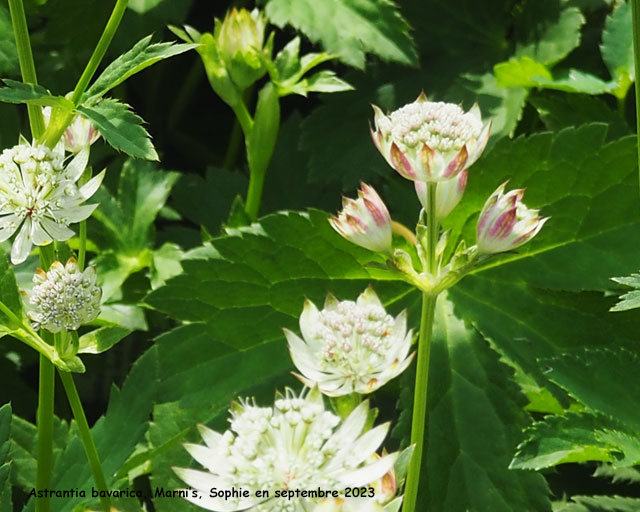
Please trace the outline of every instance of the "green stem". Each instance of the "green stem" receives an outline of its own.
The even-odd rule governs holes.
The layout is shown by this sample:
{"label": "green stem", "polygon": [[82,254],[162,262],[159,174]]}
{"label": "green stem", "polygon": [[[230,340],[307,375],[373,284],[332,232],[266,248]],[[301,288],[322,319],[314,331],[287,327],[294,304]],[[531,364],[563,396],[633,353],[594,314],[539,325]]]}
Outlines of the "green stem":
{"label": "green stem", "polygon": [[236,119],[233,124],[232,130],[228,144],[227,149],[223,163],[223,169],[232,170],[238,158],[242,141],[242,130],[239,121]]}
{"label": "green stem", "polygon": [[[94,480],[97,488],[102,494],[106,496],[108,489],[98,454],[76,387],[73,378],[71,374],[63,371],[58,371],[59,375],[62,382],[77,425],[79,434],[90,465]],[[101,497],[100,499],[105,512],[110,512],[110,499],[107,497]]]}
{"label": "green stem", "polygon": [[86,220],[79,223],[79,242],[80,244],[78,252],[78,264],[80,271],[84,270],[85,265],[86,253],[87,227]]}
{"label": "green stem", "polygon": [[[22,0],[8,0],[14,34],[22,77],[24,83],[37,85],[37,78],[30,41],[24,8]],[[36,105],[27,105],[29,119],[32,137],[36,139],[40,137],[45,130],[44,119],[41,108]]]}
{"label": "green stem", "polygon": [[[411,443],[415,448],[409,464],[403,504],[403,512],[414,512],[416,508],[424,449],[424,443],[427,408],[428,382],[432,335],[436,304],[437,294],[423,293],[415,386],[411,433]],[[428,200],[426,248],[427,270],[431,275],[436,276],[437,272],[436,249],[438,238],[439,228],[435,212],[436,208],[436,183],[427,183]]]}
{"label": "green stem", "polygon": [[[81,99],[103,58],[119,26],[128,4],[128,0],[117,0],[111,15],[93,53],[80,78],[72,94],[71,100],[74,105],[78,105]],[[44,142],[48,147],[54,147],[60,139],[72,120],[74,115],[73,112],[69,112],[62,123],[58,124],[53,130],[46,132]]]}
{"label": "green stem", "polygon": [[250,175],[249,183],[245,208],[247,215],[251,221],[255,221],[258,216],[262,194],[266,173],[266,169],[258,172],[251,172]]}
{"label": "green stem", "polygon": [[[55,383],[55,374],[54,367],[50,360],[41,354],[40,359],[37,423],[38,438],[37,450],[38,456],[37,463],[36,486],[38,490],[51,489],[51,477],[53,461],[53,430]],[[54,251],[52,245],[40,247],[40,267],[47,271],[54,259]],[[36,499],[35,508],[36,512],[50,512],[50,498],[46,495]],[[43,331],[40,336],[47,344],[51,345],[52,339],[51,334]]]}
{"label": "green stem", "polygon": [[637,151],[639,170],[640,173],[640,86],[638,83],[638,78],[640,74],[640,0],[631,0],[632,9],[633,29],[634,64],[635,68],[635,83],[636,113],[637,143]]}
{"label": "green stem", "polygon": [[241,127],[246,141],[250,135],[253,127],[253,120],[245,104],[244,100],[243,100],[231,106]]}
{"label": "green stem", "polygon": [[[40,355],[39,386],[37,418],[37,428],[38,432],[37,443],[37,463],[36,490],[42,490],[51,489],[51,476],[53,464],[53,427],[54,409],[55,375],[54,366],[44,355]],[[36,499],[35,508],[36,512],[49,512],[50,508],[49,496]]]}

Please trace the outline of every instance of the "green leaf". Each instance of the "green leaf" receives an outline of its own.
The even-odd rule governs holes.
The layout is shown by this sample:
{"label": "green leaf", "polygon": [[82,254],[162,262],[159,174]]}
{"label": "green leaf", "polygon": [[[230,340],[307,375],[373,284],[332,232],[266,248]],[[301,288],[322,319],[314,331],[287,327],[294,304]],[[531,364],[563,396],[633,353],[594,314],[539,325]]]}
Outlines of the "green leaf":
{"label": "green leaf", "polygon": [[587,412],[581,413],[568,413],[563,416],[549,416],[543,421],[535,423],[525,431],[526,440],[518,446],[518,450],[511,464],[511,468],[539,470],[564,463],[592,461],[603,461],[610,462],[615,459],[615,447],[599,439],[597,432],[606,426],[619,427],[619,423],[604,415],[599,415]]}
{"label": "green leaf", "polygon": [[438,300],[432,345],[432,359],[430,363],[427,434],[428,438],[426,468],[421,479],[421,491],[418,501],[429,511],[463,512],[467,510],[489,510],[497,512],[518,510],[537,511],[551,511],[547,486],[542,476],[532,472],[506,469],[520,437],[520,431],[527,423],[527,417],[522,411],[523,397],[510,378],[511,370],[500,362],[498,354],[492,351],[480,335],[454,314],[452,304],[442,297]]}
{"label": "green leaf", "polygon": [[73,103],[64,97],[54,96],[42,86],[24,83],[8,79],[1,80],[7,86],[0,89],[0,101],[17,104],[22,103],[41,106],[53,106],[69,110],[73,110]]}
{"label": "green leaf", "polygon": [[520,58],[514,58],[507,62],[499,63],[494,66],[494,73],[497,79],[498,85],[502,87],[533,87],[537,85],[539,78],[551,79],[552,75],[545,65],[528,56],[524,56]]}
{"label": "green leaf", "polygon": [[634,288],[635,289],[620,296],[621,301],[609,310],[612,311],[624,311],[640,307],[640,274],[632,274],[628,277],[620,278],[612,278],[612,280],[628,287]]}
{"label": "green leaf", "polygon": [[184,256],[182,249],[178,245],[168,242],[153,252],[152,258],[153,258],[150,270],[150,276],[151,288],[155,289],[161,286],[170,278],[181,273],[182,269],[180,261]]}
{"label": "green leaf", "polygon": [[[18,319],[22,319],[23,315],[23,302],[19,292],[13,267],[10,262],[7,255],[4,251],[0,251],[0,301],[12,311]],[[5,325],[13,323],[4,313],[0,312],[0,321]]]}
{"label": "green leaf", "polygon": [[609,125],[608,136],[610,140],[631,134],[631,130],[626,122],[617,111],[613,110],[600,98],[583,94],[574,94],[543,93],[531,95],[528,100],[536,109],[547,129],[556,132],[568,127],[580,125],[591,122],[601,122]]}
{"label": "green leaf", "polygon": [[408,65],[417,65],[417,56],[412,39],[409,33],[409,26],[398,10],[394,2],[390,0],[327,0],[320,2],[309,0],[269,0],[265,9],[266,14],[274,24],[281,28],[288,24],[301,31],[313,42],[320,42],[329,53],[337,54],[342,61],[357,68],[363,69],[365,65],[365,52],[373,53],[385,60]]}
{"label": "green leaf", "polygon": [[150,44],[152,36],[147,36],[141,40],[129,51],[119,57],[108,66],[85,93],[82,99],[82,103],[88,106],[94,103],[110,90],[119,85],[133,75],[162,60],[185,52],[196,47],[196,44],[176,44],[167,42],[163,43]]}
{"label": "green leaf", "polygon": [[78,106],[77,111],[92,122],[94,126],[109,144],[117,150],[122,151],[133,157],[151,160],[158,160],[159,158],[147,132],[141,125],[143,120],[132,111],[129,105],[107,98],[92,106]]}
{"label": "green leaf", "polygon": [[[580,45],[580,29],[585,22],[585,18],[577,7],[569,7],[559,10],[560,2],[551,0],[526,3],[524,5],[525,12],[520,14],[529,32],[526,42],[517,44],[516,55],[521,56],[527,56],[543,64],[551,66],[566,57],[571,51]],[[545,10],[551,14],[548,18],[544,18],[537,23],[531,23],[537,14],[545,14]]]}
{"label": "green leaf", "polygon": [[352,86],[343,80],[336,76],[334,72],[329,70],[324,70],[314,74],[307,79],[304,87],[305,91],[312,92],[322,92],[326,93],[341,92],[350,90],[354,90]]}
{"label": "green leaf", "polygon": [[116,325],[98,328],[79,337],[79,348],[78,353],[97,354],[101,353],[109,349],[127,336],[132,332],[130,329]]}
{"label": "green leaf", "polygon": [[637,390],[636,378],[640,371],[640,355],[621,348],[613,349],[590,349],[542,361],[541,364],[546,367],[546,372],[549,378],[565,389],[576,399],[592,410],[611,416],[623,424],[627,429],[640,435],[640,394]]}
{"label": "green leaf", "polygon": [[5,404],[0,409],[0,512],[12,512],[11,472],[12,464],[9,454],[10,446],[10,434],[12,421],[11,404]]}
{"label": "green leaf", "polygon": [[554,508],[554,512],[636,512],[640,506],[640,499],[636,498],[630,498],[618,496],[572,496],[572,503],[565,504],[558,508]]}
{"label": "green leaf", "polygon": [[603,59],[612,77],[619,87],[617,97],[625,98],[629,86],[635,81],[635,69],[633,55],[632,11],[630,1],[618,2],[616,7],[606,20],[602,38],[601,51]]}
{"label": "green leaf", "polygon": [[13,31],[9,12],[5,5],[0,5],[0,75],[16,75],[19,71],[19,67],[17,51],[13,35]]}

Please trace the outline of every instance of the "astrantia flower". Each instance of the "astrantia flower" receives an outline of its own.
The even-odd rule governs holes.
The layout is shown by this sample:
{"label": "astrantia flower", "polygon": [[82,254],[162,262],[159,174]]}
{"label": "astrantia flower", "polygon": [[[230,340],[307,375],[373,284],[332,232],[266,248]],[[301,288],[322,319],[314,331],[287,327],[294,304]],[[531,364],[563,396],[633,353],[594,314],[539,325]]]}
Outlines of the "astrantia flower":
{"label": "astrantia flower", "polygon": [[[200,492],[200,498],[186,498],[206,510],[221,511],[248,510],[254,512],[310,512],[322,499],[310,496],[275,497],[275,491],[293,491],[342,490],[346,487],[365,486],[385,475],[392,467],[398,454],[388,455],[374,461],[370,460],[385,438],[389,425],[384,424],[363,433],[369,412],[368,403],[363,401],[341,424],[339,417],[325,409],[322,396],[316,388],[297,397],[291,390],[286,390],[286,396],[277,398],[273,408],[260,407],[246,402],[232,406],[231,429],[221,434],[200,425],[200,432],[207,446],[188,444],[184,447],[207,471],[179,468],[175,468],[176,473],[186,484]],[[215,488],[223,491],[248,490],[249,497],[210,497],[210,489]],[[269,497],[256,497],[257,490],[269,490]]]}
{"label": "astrantia flower", "polygon": [[96,285],[96,273],[94,267],[88,267],[82,273],[74,259],[69,259],[65,265],[56,260],[46,272],[38,268],[33,278],[35,285],[26,295],[29,318],[33,321],[37,329],[42,328],[54,333],[64,330],[69,331],[76,330],[82,325],[94,320],[100,312],[101,289]]}
{"label": "astrantia flower", "polygon": [[386,116],[378,106],[373,106],[375,113],[375,131],[370,132],[375,145],[391,166],[405,178],[415,181],[440,181],[452,179],[478,159],[487,143],[490,130],[490,122],[483,126],[479,109],[476,104],[467,114],[456,104],[428,101],[422,93],[415,102],[408,104]]}
{"label": "astrantia flower", "polygon": [[24,142],[12,148],[4,150],[0,156],[0,242],[6,240],[18,231],[12,247],[11,256],[12,263],[17,264],[23,262],[29,254],[32,244],[40,246],[47,245],[54,240],[65,241],[75,235],[68,225],[84,220],[90,216],[98,204],[83,205],[98,189],[104,176],[104,171],[79,188],[75,184],[87,166],[88,158],[88,149],[82,150],[66,164],[63,145],[59,143],[53,151],[42,145],[32,145]]}
{"label": "astrantia flower", "polygon": [[[436,186],[436,204],[435,213],[438,220],[442,220],[450,214],[460,201],[464,193],[467,183],[468,175],[468,171],[464,170],[454,179],[438,182]],[[419,181],[414,182],[417,195],[425,211],[428,211],[428,198],[427,183]]]}
{"label": "astrantia flower", "polygon": [[[75,154],[87,148],[99,139],[100,134],[93,126],[89,120],[77,114],[64,133],[62,139],[66,151]],[[51,114],[51,107],[44,107],[42,110],[45,120],[45,124],[48,125]]]}
{"label": "astrantia flower", "polygon": [[412,335],[406,328],[406,313],[402,312],[395,319],[387,314],[372,288],[368,288],[354,301],[339,301],[330,294],[327,298],[324,309],[320,310],[310,301],[306,301],[300,320],[300,328],[303,339],[285,329],[291,356],[303,382],[310,386],[317,384],[321,392],[329,396],[341,396],[356,392],[362,394],[371,393],[404,371],[410,363],[413,356],[408,356]]}
{"label": "astrantia flower", "polygon": [[390,252],[392,245],[392,232],[391,219],[385,204],[373,188],[366,184],[362,183],[361,188],[358,192],[358,199],[343,198],[343,208],[336,217],[331,218],[329,222],[336,231],[345,238],[354,243],[375,252]]}
{"label": "astrantia flower", "polygon": [[538,216],[539,211],[527,208],[521,201],[525,189],[516,189],[505,194],[504,189],[507,183],[506,181],[492,194],[486,202],[480,214],[477,226],[477,244],[479,252],[487,254],[498,253],[512,250],[524,244],[530,240],[537,234],[548,219]]}

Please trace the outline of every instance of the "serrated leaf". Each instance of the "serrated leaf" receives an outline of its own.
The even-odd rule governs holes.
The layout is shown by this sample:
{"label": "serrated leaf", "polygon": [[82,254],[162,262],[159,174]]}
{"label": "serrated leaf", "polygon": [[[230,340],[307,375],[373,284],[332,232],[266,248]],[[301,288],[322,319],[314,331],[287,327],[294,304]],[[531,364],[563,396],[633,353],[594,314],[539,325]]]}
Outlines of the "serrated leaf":
{"label": "serrated leaf", "polygon": [[133,157],[151,160],[158,160],[159,158],[147,132],[141,125],[144,121],[132,111],[129,105],[121,103],[116,100],[107,98],[92,106],[81,105],[77,107],[77,111],[92,122],[94,126],[109,144],[117,150],[122,151]]}
{"label": "serrated leaf", "polygon": [[[567,7],[560,10],[560,1],[540,1],[533,3],[524,3],[525,12],[520,14],[526,24],[526,29],[530,30],[528,40],[517,45],[516,56],[528,56],[539,62],[550,66],[563,59],[574,49],[579,46],[581,37],[580,30],[585,21],[584,17],[577,7]],[[535,21],[535,15],[541,15],[542,19],[537,23],[531,23],[532,17]],[[549,17],[544,17],[545,12],[549,12]],[[535,12],[527,11],[528,8]]]}
{"label": "serrated leaf", "polygon": [[347,64],[362,69],[365,65],[365,52],[373,53],[385,60],[411,65],[417,64],[417,56],[412,39],[409,33],[409,26],[398,10],[394,2],[390,0],[326,0],[322,2],[311,0],[271,0],[266,4],[265,12],[272,22],[281,28],[288,24],[301,31],[313,42],[321,42],[328,52],[336,54]]}
{"label": "serrated leaf", "polygon": [[621,301],[609,310],[612,311],[624,311],[640,307],[640,274],[632,274],[628,277],[618,278],[612,278],[613,281],[628,287],[634,288],[635,289],[620,296]]}
{"label": "serrated leaf", "polygon": [[614,81],[620,85],[621,89],[619,93],[621,97],[625,96],[628,88],[635,79],[635,70],[633,54],[633,47],[632,14],[631,3],[627,1],[617,3],[616,7],[606,20],[602,38],[601,51],[603,59]]}
{"label": "serrated leaf", "polygon": [[451,304],[443,297],[439,299],[433,336],[429,383],[426,469],[421,478],[421,491],[418,501],[428,511],[463,512],[467,510],[491,510],[497,512],[509,512],[513,510],[551,511],[546,484],[542,476],[531,472],[506,469],[520,436],[520,430],[528,421],[521,409],[523,398],[510,378],[511,372],[478,334],[455,315]]}
{"label": "serrated leaf", "polygon": [[79,339],[79,346],[78,353],[94,354],[98,354],[108,350],[127,336],[132,332],[130,329],[116,325],[112,325],[99,328],[82,335]]}
{"label": "serrated leaf", "polygon": [[615,454],[616,447],[600,439],[596,432],[607,426],[618,428],[619,424],[607,416],[584,412],[582,413],[568,413],[563,416],[550,416],[526,429],[525,433],[526,439],[518,446],[518,450],[511,464],[512,468],[538,470],[564,463],[592,461],[600,461],[609,462],[616,459]]}
{"label": "serrated leaf", "polygon": [[102,97],[107,92],[126,80],[133,75],[162,60],[185,52],[196,47],[196,44],[175,44],[171,42],[151,44],[151,36],[147,36],[141,40],[130,50],[119,57],[108,66],[85,93],[82,99],[82,103],[90,106]]}
{"label": "serrated leaf", "polygon": [[592,410],[611,416],[620,422],[630,431],[640,434],[640,396],[635,385],[637,375],[640,373],[640,355],[623,348],[614,349],[590,349],[541,361],[549,378],[565,389],[576,399]]}
{"label": "serrated leaf", "polygon": [[572,502],[554,509],[555,512],[636,512],[640,507],[640,499],[617,496],[572,496]]}
{"label": "serrated leaf", "polygon": [[17,104],[23,103],[31,105],[46,106],[52,106],[70,110],[73,108],[73,103],[69,100],[60,96],[54,96],[46,89],[42,86],[24,83],[8,79],[1,80],[7,86],[0,88],[0,101]]}

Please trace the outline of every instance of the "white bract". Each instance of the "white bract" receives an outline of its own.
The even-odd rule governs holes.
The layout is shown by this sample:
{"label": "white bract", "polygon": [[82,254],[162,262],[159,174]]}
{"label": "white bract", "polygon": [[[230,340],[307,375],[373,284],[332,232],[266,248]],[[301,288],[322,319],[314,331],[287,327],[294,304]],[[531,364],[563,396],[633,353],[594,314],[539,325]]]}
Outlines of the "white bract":
{"label": "white bract", "polygon": [[[436,186],[436,202],[435,213],[438,220],[446,218],[455,208],[462,198],[467,184],[468,174],[468,170],[465,169],[456,177],[449,180],[438,182]],[[425,211],[429,211],[427,183],[420,181],[414,181],[416,193]]]}
{"label": "white bract", "polygon": [[354,301],[339,301],[331,295],[327,297],[324,308],[320,311],[310,300],[306,301],[300,320],[300,328],[303,339],[285,329],[292,360],[300,373],[299,378],[309,386],[317,385],[321,392],[329,396],[341,396],[353,393],[365,394],[373,392],[406,369],[414,356],[408,356],[413,332],[406,329],[406,311],[394,318],[387,314],[372,288],[368,288]]}
{"label": "white bract", "polygon": [[[206,445],[186,444],[185,448],[207,471],[182,468],[174,468],[179,477],[193,489],[198,490],[201,497],[187,497],[189,501],[207,510],[222,511],[248,510],[254,512],[309,512],[323,499],[307,496],[275,497],[275,491],[293,491],[342,490],[346,487],[365,486],[385,475],[393,466],[398,454],[391,454],[372,461],[371,457],[383,442],[389,427],[386,423],[363,433],[369,412],[368,403],[363,401],[342,423],[338,417],[325,409],[322,396],[316,388],[298,396],[288,389],[285,396],[277,397],[274,407],[261,407],[245,402],[232,407],[231,429],[221,434],[200,425],[200,432]],[[246,490],[248,497],[219,496],[211,497],[209,491],[214,488],[219,491]],[[269,490],[269,497],[256,497],[256,491]]]}
{"label": "white bract", "polygon": [[427,182],[448,180],[454,178],[478,159],[487,143],[490,130],[490,122],[483,126],[480,111],[476,104],[467,114],[457,105],[449,103],[428,101],[422,93],[415,102],[406,105],[388,115],[384,115],[380,108],[374,105],[375,119],[375,129],[371,133],[375,145],[391,166],[404,177],[413,181],[423,181]]}
{"label": "white bract", "polygon": [[47,245],[53,241],[65,241],[75,235],[68,225],[87,219],[96,208],[98,204],[86,205],[82,204],[96,192],[100,185],[104,176],[104,171],[81,187],[77,187],[76,183],[87,166],[89,154],[88,147],[81,151],[67,162],[64,156],[64,147],[60,142],[53,151],[43,145],[33,145],[23,141],[19,145],[4,150],[0,156],[0,242],[6,240],[18,231],[11,250],[11,259],[14,264],[22,263],[28,256],[33,244],[40,246]]}
{"label": "white bract", "polygon": [[100,312],[101,289],[96,285],[96,273],[94,267],[88,267],[82,273],[74,259],[69,259],[65,265],[58,261],[54,261],[47,273],[38,268],[33,278],[35,286],[26,293],[26,300],[29,310],[27,314],[34,324],[34,328],[38,329],[42,328],[51,332],[70,331],[76,330],[82,325],[94,320]]}
{"label": "white bract", "polygon": [[358,193],[358,199],[354,199],[343,197],[343,208],[336,216],[329,219],[331,226],[342,236],[352,242],[371,251],[389,253],[392,246],[392,227],[390,215],[383,201],[372,187],[363,183]]}
{"label": "white bract", "polygon": [[479,216],[477,227],[477,244],[479,252],[487,254],[498,253],[516,249],[530,240],[537,234],[548,219],[538,216],[539,211],[527,208],[521,201],[524,194],[524,189],[515,189],[505,194],[504,189],[507,183],[505,182],[488,198]]}

